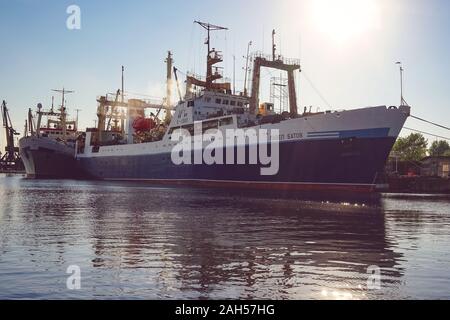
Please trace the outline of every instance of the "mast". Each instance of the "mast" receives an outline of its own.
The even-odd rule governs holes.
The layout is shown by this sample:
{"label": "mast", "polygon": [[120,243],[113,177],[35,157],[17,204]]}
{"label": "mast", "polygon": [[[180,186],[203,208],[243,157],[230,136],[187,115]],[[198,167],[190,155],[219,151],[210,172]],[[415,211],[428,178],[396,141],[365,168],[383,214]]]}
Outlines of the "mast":
{"label": "mast", "polygon": [[28,113],[28,129],[27,129],[32,137],[35,133],[34,128],[33,117],[31,108],[29,108]]}
{"label": "mast", "polygon": [[28,137],[28,121],[29,120],[25,119],[24,132],[24,137]]}
{"label": "mast", "polygon": [[400,66],[400,80],[401,98],[401,104],[399,105],[404,106],[404,105],[406,106],[408,105],[404,98],[403,93],[403,77],[404,69],[402,63],[403,62],[396,62],[396,64]]}
{"label": "mast", "polygon": [[252,44],[252,41],[249,41],[247,49],[246,62],[245,72],[244,89],[244,95],[247,96],[248,96],[247,87],[247,77],[248,79],[249,68],[248,63],[249,65],[249,60],[250,48]]}
{"label": "mast", "polygon": [[51,91],[57,92],[62,94],[62,101],[61,105],[60,110],[61,117],[60,117],[62,129],[62,133],[63,137],[62,136],[63,141],[66,141],[67,134],[66,119],[67,116],[65,104],[65,95],[67,94],[74,93],[74,91],[67,90],[66,91],[64,87],[62,90],[58,90],[54,89]]}
{"label": "mast", "polygon": [[79,125],[78,127],[79,119],[79,112],[83,110],[80,109],[76,109],[76,131],[78,131]]}
{"label": "mast", "polygon": [[210,24],[211,23],[206,23],[198,21],[194,21],[194,23],[196,23],[203,27],[203,28],[207,30],[207,41],[204,43],[207,44],[208,51],[208,55],[211,50],[210,49],[210,32],[213,31],[224,30],[228,30],[228,28]]}
{"label": "mast", "polygon": [[[36,129],[36,134],[38,138],[40,136],[40,132],[42,119],[42,104],[38,102],[37,107],[38,112],[37,110],[38,117]],[[52,97],[52,105],[51,112],[53,115],[53,103],[54,97]]]}
{"label": "mast", "polygon": [[122,72],[121,83],[122,81],[121,85],[122,83],[121,90],[121,101],[123,105],[124,101],[124,66],[122,66]]}
{"label": "mast", "polygon": [[[228,30],[228,28],[210,24],[211,23],[206,23],[198,21],[193,22],[198,24],[202,27],[207,30],[207,39],[205,43],[207,46],[207,69],[206,82],[203,86],[208,90],[213,89],[213,85],[214,81],[222,78],[222,76],[216,72],[217,73],[213,73],[213,67],[214,65],[223,61],[221,56],[215,49],[211,49],[211,45],[210,36],[211,31],[215,31]],[[201,84],[196,84],[199,85]]]}
{"label": "mast", "polygon": [[[173,60],[171,51],[168,51],[168,55],[165,61],[167,65],[166,80],[166,104],[167,108],[170,108],[172,104],[171,100],[172,96],[172,80]],[[167,124],[170,123],[171,118],[171,114],[170,110],[166,110],[165,120],[164,120]]]}
{"label": "mast", "polygon": [[275,29],[273,29],[272,34],[272,60],[275,61],[276,57],[276,50],[275,37],[276,33]]}
{"label": "mast", "polygon": [[234,54],[233,56],[233,95],[237,94],[236,93],[236,58]]}

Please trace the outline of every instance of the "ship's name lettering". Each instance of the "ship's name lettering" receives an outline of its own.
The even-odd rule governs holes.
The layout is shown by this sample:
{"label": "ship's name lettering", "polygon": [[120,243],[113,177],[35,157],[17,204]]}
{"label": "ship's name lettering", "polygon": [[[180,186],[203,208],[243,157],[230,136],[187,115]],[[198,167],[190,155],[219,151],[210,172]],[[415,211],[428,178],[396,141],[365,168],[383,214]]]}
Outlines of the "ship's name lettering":
{"label": "ship's name lettering", "polygon": [[288,140],[299,139],[303,138],[303,134],[300,132],[296,132],[294,133],[288,133],[287,135],[281,134],[280,137],[280,141]]}

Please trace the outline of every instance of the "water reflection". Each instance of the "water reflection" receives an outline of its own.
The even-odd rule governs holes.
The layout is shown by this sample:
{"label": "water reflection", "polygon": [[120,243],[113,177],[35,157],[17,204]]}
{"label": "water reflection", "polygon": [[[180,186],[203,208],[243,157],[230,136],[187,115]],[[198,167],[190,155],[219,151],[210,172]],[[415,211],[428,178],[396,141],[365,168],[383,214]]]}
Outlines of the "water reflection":
{"label": "water reflection", "polygon": [[[340,204],[274,197],[270,198],[233,192],[185,189],[155,188],[141,185],[81,182],[30,181],[14,178],[0,183],[1,240],[0,276],[5,287],[0,292],[0,297],[19,297],[27,294],[32,297],[101,298],[210,298],[331,299],[357,299],[402,296],[405,257],[398,238],[391,233],[405,220],[386,219],[386,202],[382,201],[369,205]],[[82,290],[77,293],[65,289],[66,267],[73,263],[82,268]],[[372,291],[367,289],[367,268],[372,265],[380,266],[382,273],[382,290]],[[419,247],[420,217],[410,216],[406,238]],[[18,287],[18,277],[22,277]]]}

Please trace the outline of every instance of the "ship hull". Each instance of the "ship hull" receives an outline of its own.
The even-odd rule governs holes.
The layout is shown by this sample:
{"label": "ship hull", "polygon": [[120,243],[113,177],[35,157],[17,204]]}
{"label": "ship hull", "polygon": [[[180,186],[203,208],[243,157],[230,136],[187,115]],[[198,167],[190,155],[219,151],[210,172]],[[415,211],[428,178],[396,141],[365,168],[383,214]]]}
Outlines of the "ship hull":
{"label": "ship hull", "polygon": [[[260,165],[177,165],[173,164],[170,153],[151,155],[80,158],[82,167],[95,179],[125,181],[146,181],[152,183],[171,185],[190,185],[210,187],[216,187],[290,191],[307,191],[346,192],[369,193],[375,190],[375,180],[382,171],[389,153],[395,141],[393,137],[357,139],[353,138],[286,142],[280,144],[279,169],[278,174],[271,176],[262,176]],[[224,155],[228,150],[224,149]]]}
{"label": "ship hull", "polygon": [[25,137],[20,140],[19,143],[20,154],[23,160],[27,177],[29,178],[44,179],[72,179],[84,177],[78,165],[74,156],[75,151],[74,147],[69,146],[53,139],[42,137]]}
{"label": "ship hull", "polygon": [[[358,194],[375,193],[377,179],[382,173],[389,154],[410,112],[410,108],[403,106],[399,108],[376,107],[329,113],[317,114],[249,128],[245,130],[276,129],[279,133],[279,150],[277,171],[272,175],[264,175],[261,169],[269,167],[259,164],[250,164],[249,158],[250,148],[255,148],[254,142],[246,145],[246,164],[213,164],[191,164],[175,165],[170,154],[177,143],[169,138],[160,142],[99,147],[88,147],[83,154],[77,156],[80,165],[93,179],[125,181],[144,181],[161,184],[253,189],[262,190],[295,191]],[[231,150],[223,148],[223,155],[233,152],[235,156],[240,145]],[[210,142],[203,140],[203,152]],[[190,143],[198,150],[193,142],[200,138],[193,137]]]}

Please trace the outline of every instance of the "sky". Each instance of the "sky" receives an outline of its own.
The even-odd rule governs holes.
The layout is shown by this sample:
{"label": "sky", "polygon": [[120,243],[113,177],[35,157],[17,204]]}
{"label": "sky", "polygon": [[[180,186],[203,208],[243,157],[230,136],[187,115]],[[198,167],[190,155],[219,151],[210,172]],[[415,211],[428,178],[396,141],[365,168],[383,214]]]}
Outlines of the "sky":
{"label": "sky", "polygon": [[[449,126],[450,62],[450,0],[257,0],[197,1],[177,0],[159,1],[137,0],[122,1],[88,0],[12,0],[0,2],[0,100],[6,100],[16,129],[22,133],[28,108],[34,108],[38,102],[49,108],[53,89],[65,88],[76,92],[66,97],[69,111],[74,118],[76,109],[81,109],[79,119],[81,128],[93,126],[96,118],[96,97],[117,90],[121,85],[121,66],[125,65],[125,91],[160,98],[164,97],[165,75],[164,60],[169,49],[173,52],[176,67],[183,72],[204,73],[206,49],[204,44],[205,32],[192,21],[200,20],[229,28],[229,31],[213,33],[212,46],[223,51],[225,76],[233,78],[233,55],[236,61],[236,81],[239,92],[243,88],[245,59],[248,41],[252,41],[251,51],[262,51],[270,53],[272,28],[276,30],[277,51],[284,56],[301,60],[302,71],[297,77],[299,106],[313,106],[313,110],[338,110],[384,105],[400,105],[400,83],[399,66],[394,63],[401,60],[404,68],[404,98],[411,106],[414,115]],[[80,7],[80,29],[67,29],[67,9],[71,4]],[[448,131],[409,119],[406,126],[448,137]],[[270,77],[279,75],[277,71],[264,70],[262,74],[262,98],[268,102]],[[4,143],[4,133],[2,129],[0,139]],[[431,143],[437,138],[427,137]],[[411,133],[404,129],[402,135]]]}

